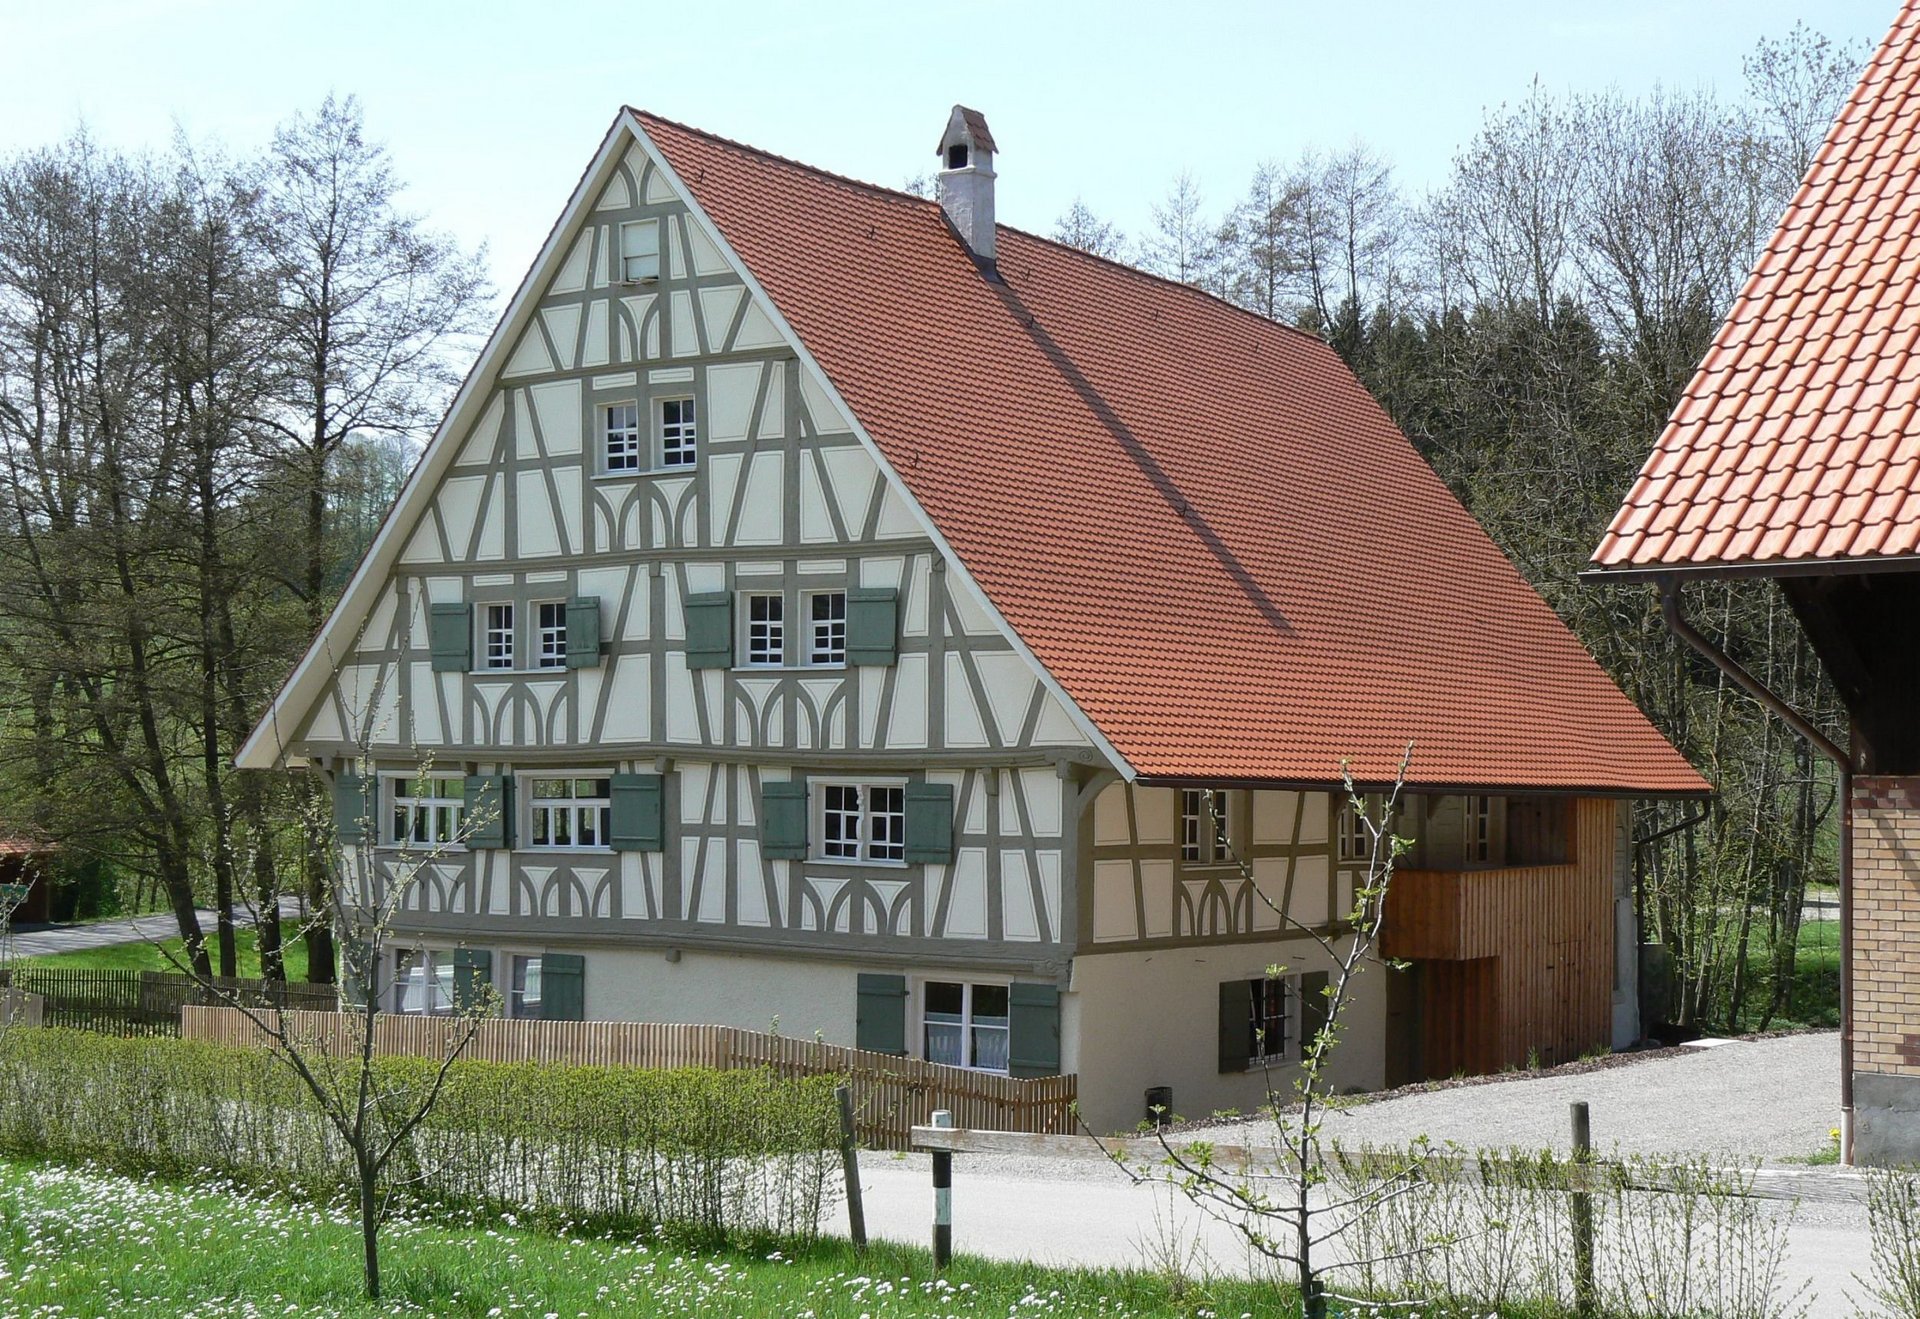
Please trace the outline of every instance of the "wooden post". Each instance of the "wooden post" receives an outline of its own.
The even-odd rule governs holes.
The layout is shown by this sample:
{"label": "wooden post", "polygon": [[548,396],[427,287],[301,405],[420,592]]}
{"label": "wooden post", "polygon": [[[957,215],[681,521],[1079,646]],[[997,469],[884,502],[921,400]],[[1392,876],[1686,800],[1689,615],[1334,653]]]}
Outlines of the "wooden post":
{"label": "wooden post", "polygon": [[857,1253],[864,1253],[867,1243],[850,1085],[843,1083],[834,1088],[839,1116],[841,1146],[851,1238]]}
{"label": "wooden post", "polygon": [[[1577,1314],[1592,1316],[1596,1311],[1594,1260],[1594,1226],[1592,1193],[1581,1189],[1571,1196],[1571,1220],[1574,1257],[1574,1294]],[[1571,1103],[1572,1162],[1582,1175],[1593,1164],[1589,1105],[1582,1100]]]}
{"label": "wooden post", "polygon": [[[932,1181],[934,1197],[933,1252],[935,1269],[943,1269],[950,1263],[952,1243],[951,1192],[952,1176],[952,1154],[943,1150],[932,1153]],[[954,1125],[953,1114],[948,1110],[935,1110],[931,1118],[931,1126],[951,1129]]]}

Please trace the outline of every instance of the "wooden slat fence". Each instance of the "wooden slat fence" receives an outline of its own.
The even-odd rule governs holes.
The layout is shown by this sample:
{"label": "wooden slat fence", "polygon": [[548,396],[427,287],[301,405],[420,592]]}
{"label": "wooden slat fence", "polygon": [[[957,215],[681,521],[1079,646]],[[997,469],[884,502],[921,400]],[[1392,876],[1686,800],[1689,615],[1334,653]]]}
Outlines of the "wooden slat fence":
{"label": "wooden slat fence", "polygon": [[[44,1004],[42,1024],[126,1036],[179,1034],[182,1007],[219,999],[186,974],[125,969],[56,967],[28,964],[0,969],[0,984],[42,997]],[[277,1002],[304,1009],[331,1010],[337,1007],[337,991],[331,986],[218,977],[211,982],[218,992],[239,995],[243,1001],[258,1004]]]}
{"label": "wooden slat fence", "polygon": [[[763,1066],[783,1076],[841,1075],[849,1078],[856,1104],[856,1121],[862,1140],[874,1148],[906,1149],[913,1126],[929,1123],[933,1111],[947,1109],[964,1126],[1037,1133],[1073,1131],[1077,1077],[1011,1078],[824,1043],[723,1026],[617,1022],[553,1022],[492,1019],[481,1023],[463,1056],[490,1062],[546,1062],[659,1069],[702,1067],[723,1070]],[[375,1023],[376,1052],[427,1057],[444,1056],[458,1024],[448,1019],[380,1014]],[[259,1044],[263,1036],[245,1014],[231,1008],[186,1006],[181,1014],[183,1036],[242,1047]],[[332,1012],[287,1012],[287,1027],[310,1046],[347,1050],[358,1040],[359,1016]]]}

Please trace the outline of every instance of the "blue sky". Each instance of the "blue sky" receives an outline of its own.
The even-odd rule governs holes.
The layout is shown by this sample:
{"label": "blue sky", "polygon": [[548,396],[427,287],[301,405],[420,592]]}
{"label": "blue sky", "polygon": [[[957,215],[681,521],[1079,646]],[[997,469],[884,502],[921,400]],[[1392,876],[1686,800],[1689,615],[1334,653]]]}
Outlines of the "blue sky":
{"label": "blue sky", "polygon": [[112,146],[164,145],[174,123],[242,149],[265,140],[277,120],[335,90],[360,95],[373,133],[388,143],[416,208],[469,243],[487,242],[502,291],[517,281],[620,103],[631,103],[837,171],[891,185],[933,166],[933,145],[955,100],[985,111],[999,141],[1001,221],[1044,232],[1077,195],[1134,234],[1175,172],[1191,168],[1211,210],[1237,195],[1256,161],[1364,138],[1415,192],[1437,180],[1486,107],[1522,96],[1533,77],[1564,90],[1711,86],[1737,94],[1742,54],[1801,20],[1837,39],[1877,41],[1894,16],[1895,0],[1278,0],[1144,2],[766,3],[372,0],[22,0],[0,15],[0,152],[50,142],[82,122]]}

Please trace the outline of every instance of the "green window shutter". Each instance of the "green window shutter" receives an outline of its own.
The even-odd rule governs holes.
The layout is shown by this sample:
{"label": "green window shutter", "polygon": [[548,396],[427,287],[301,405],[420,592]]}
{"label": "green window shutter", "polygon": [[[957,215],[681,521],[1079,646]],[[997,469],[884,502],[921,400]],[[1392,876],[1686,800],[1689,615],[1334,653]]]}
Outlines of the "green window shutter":
{"label": "green window shutter", "polygon": [[332,787],[336,840],[343,845],[356,845],[364,841],[371,814],[369,807],[368,784],[355,769],[347,768],[335,776]]}
{"label": "green window shutter", "polygon": [[906,785],[904,793],[905,825],[904,856],[908,863],[949,864],[953,860],[954,791],[952,785],[941,783],[915,783]]}
{"label": "green window shutter", "polygon": [[573,597],[566,604],[566,662],[569,669],[591,668],[599,666],[601,659],[600,603],[597,598]]}
{"label": "green window shutter", "polygon": [[584,1002],[584,959],[581,955],[544,953],[541,960],[542,1015],[545,1020],[585,1021]]}
{"label": "green window shutter", "polygon": [[1218,1055],[1218,1069],[1221,1074],[1246,1071],[1251,1061],[1252,986],[1249,980],[1244,979],[1219,983]]}
{"label": "green window shutter", "polygon": [[456,1012],[466,1013],[474,1011],[484,1004],[486,991],[492,984],[491,951],[461,947],[454,950],[453,1006]]}
{"label": "green window shutter", "polygon": [[610,843],[615,851],[645,851],[658,852],[664,850],[663,776],[656,774],[615,774],[610,782]]}
{"label": "green window shutter", "polygon": [[807,786],[804,780],[782,782],[762,782],[760,796],[760,839],[762,856],[769,859],[803,860],[807,854]]}
{"label": "green window shutter", "polygon": [[903,1056],[907,1053],[906,1032],[907,990],[905,976],[861,973],[858,977],[856,1031],[856,1046],[863,1050]]}
{"label": "green window shutter", "polygon": [[688,594],[684,602],[687,665],[691,669],[732,667],[733,600],[730,592]]}
{"label": "green window shutter", "polygon": [[472,632],[470,606],[464,603],[435,603],[429,605],[429,636],[432,670],[438,672],[465,672],[472,668]]}
{"label": "green window shutter", "polygon": [[1015,1077],[1057,1076],[1061,1070],[1060,997],[1058,987],[1052,984],[1015,982],[1009,988],[1009,1074]]}
{"label": "green window shutter", "polygon": [[1330,981],[1327,972],[1303,974],[1299,979],[1299,990],[1301,997],[1301,1038],[1299,1046],[1299,1056],[1305,1059],[1315,1037],[1326,1026],[1328,1005],[1326,994]]}
{"label": "green window shutter", "polygon": [[880,588],[853,588],[848,591],[846,661],[850,665],[869,665],[890,666],[896,661],[898,617],[897,592],[893,587]]}
{"label": "green window shutter", "polygon": [[511,778],[505,775],[470,775],[465,779],[466,845],[474,849],[505,849],[513,846],[513,798]]}

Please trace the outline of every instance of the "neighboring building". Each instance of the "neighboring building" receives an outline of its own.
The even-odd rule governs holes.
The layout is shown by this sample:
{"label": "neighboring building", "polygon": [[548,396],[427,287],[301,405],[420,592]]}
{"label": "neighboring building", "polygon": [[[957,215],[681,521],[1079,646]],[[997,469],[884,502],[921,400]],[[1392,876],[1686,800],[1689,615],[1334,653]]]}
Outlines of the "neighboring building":
{"label": "neighboring building", "polygon": [[[857,183],[636,111],[618,117],[338,608],[239,758],[243,765],[309,764],[332,779],[348,830],[370,808],[383,848],[448,836],[476,800],[492,817],[468,850],[429,867],[388,992],[397,1011],[440,1009],[456,962],[495,978],[514,1013],[726,1022],[1024,1075],[1074,1071],[1091,1121],[1130,1126],[1149,1086],[1170,1085],[1182,1112],[1259,1103],[1258,1052],[1293,1058],[1325,964],[1262,898],[1305,927],[1331,931],[1350,904],[1355,860],[1337,802],[1341,762],[1378,787],[1413,741],[1415,871],[1401,877],[1415,974],[1369,976],[1339,1065],[1345,1085],[1574,1054],[1636,1036],[1624,801],[1705,785],[1609,680],[1472,521],[1326,344],[1193,290],[993,223],[995,145],[978,113],[956,108],[942,137],[938,202]],[[378,764],[367,782],[351,772],[362,747]],[[1230,863],[1250,854],[1258,893]]]}
{"label": "neighboring building", "polygon": [[0,834],[0,885],[24,886],[25,891],[13,905],[9,918],[11,924],[43,924],[52,920],[51,887],[46,874],[48,864],[55,852],[54,846],[19,834]]}
{"label": "neighboring building", "polygon": [[1839,764],[1851,823],[1842,850],[1843,968],[1851,966],[1843,994],[1843,1105],[1848,1149],[1860,1163],[1920,1163],[1920,691],[1920,426],[1920,249],[1912,216],[1920,206],[1920,3],[1909,0],[1815,157],[1805,180],[1595,555],[1592,578],[1656,581],[1678,631],[1725,666],[1730,662],[1688,626],[1679,610],[1678,584],[1705,577],[1768,577],[1777,581],[1850,712],[1851,750],[1840,750],[1745,674],[1736,674]]}

